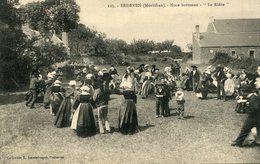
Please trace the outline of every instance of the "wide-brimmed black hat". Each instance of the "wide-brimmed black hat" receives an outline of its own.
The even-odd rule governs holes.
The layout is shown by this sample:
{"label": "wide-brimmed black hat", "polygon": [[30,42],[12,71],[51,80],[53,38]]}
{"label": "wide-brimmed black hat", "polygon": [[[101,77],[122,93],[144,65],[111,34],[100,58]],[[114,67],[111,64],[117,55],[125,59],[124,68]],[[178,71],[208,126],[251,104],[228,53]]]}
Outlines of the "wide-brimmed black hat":
{"label": "wide-brimmed black hat", "polygon": [[192,68],[197,68],[197,66],[195,65],[191,65]]}

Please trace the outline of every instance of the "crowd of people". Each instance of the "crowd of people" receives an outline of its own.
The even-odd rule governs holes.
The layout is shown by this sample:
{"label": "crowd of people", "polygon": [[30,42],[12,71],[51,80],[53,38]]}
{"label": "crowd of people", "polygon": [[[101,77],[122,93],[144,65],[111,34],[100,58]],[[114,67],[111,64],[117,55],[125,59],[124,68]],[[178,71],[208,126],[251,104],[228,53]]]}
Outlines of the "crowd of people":
{"label": "crowd of people", "polygon": [[260,145],[260,139],[259,135],[260,129],[260,80],[260,65],[255,72],[251,72],[243,70],[237,73],[235,73],[229,68],[219,65],[215,68],[212,68],[212,66],[208,66],[205,71],[201,73],[195,65],[191,65],[192,69],[186,68],[185,71],[182,75],[182,80],[181,85],[183,89],[191,90],[195,92],[198,98],[206,100],[209,92],[216,91],[217,93],[217,99],[221,99],[225,101],[232,98],[237,100],[237,104],[234,110],[239,113],[248,113],[248,116],[236,140],[232,142],[231,146],[237,146],[242,147],[248,145]]}
{"label": "crowd of people", "polygon": [[[39,93],[43,90],[44,92],[43,103],[45,108],[50,110],[50,114],[55,116],[54,125],[59,128],[69,126],[80,136],[87,136],[95,134],[97,129],[96,122],[100,133],[109,133],[111,130],[108,118],[108,105],[110,98],[111,90],[111,86],[116,87],[116,82],[115,80],[118,75],[117,71],[113,65],[108,71],[105,67],[101,71],[97,66],[91,65],[76,73],[75,80],[71,80],[68,84],[62,82],[63,80],[63,73],[58,71],[49,71],[46,78],[44,81],[38,70],[33,71],[30,78],[30,87],[26,100],[26,105],[31,108],[35,108],[35,103]],[[135,108],[135,104],[138,99],[132,89],[132,85],[128,87],[125,87],[122,93],[125,99],[121,106],[119,116],[119,131],[124,134],[132,134],[138,130],[138,126],[137,113]],[[95,120],[94,109],[97,109],[97,120]],[[44,86],[39,84],[44,83]]]}
{"label": "crowd of people", "polygon": [[195,65],[191,65],[192,68],[186,68],[184,73],[182,73],[182,78],[181,87],[186,90],[192,90],[196,93],[197,97],[203,99],[207,99],[208,93],[217,91],[217,99],[221,99],[225,101],[232,98],[245,98],[245,96],[254,91],[257,83],[259,79],[258,71],[256,72],[249,72],[242,70],[236,74],[229,68],[219,65],[213,69],[210,65],[201,73]]}
{"label": "crowd of people", "polygon": [[[27,95],[26,105],[33,109],[39,92],[44,91],[44,96],[43,101],[45,109],[50,109],[50,114],[55,116],[54,124],[57,128],[70,126],[80,136],[86,136],[95,134],[98,128],[101,134],[110,132],[111,128],[109,124],[108,113],[110,96],[117,89],[124,98],[120,106],[118,124],[119,131],[123,134],[132,134],[139,131],[138,126],[138,119],[136,107],[137,99],[138,94],[143,100],[152,95],[156,96],[155,113],[155,118],[162,118],[170,115],[169,101],[174,97],[177,105],[176,107],[179,119],[184,119],[184,106],[185,102],[184,95],[184,90],[191,91],[200,99],[206,100],[209,92],[216,92],[216,98],[225,101],[231,98],[237,98],[236,112],[243,112],[248,111],[251,115],[243,128],[238,138],[232,145],[242,145],[242,141],[255,126],[259,132],[259,103],[255,100],[259,100],[260,77],[260,66],[257,71],[252,73],[243,70],[235,74],[231,69],[219,65],[216,67],[208,66],[202,73],[196,65],[191,65],[191,69],[187,67],[182,74],[180,70],[181,66],[177,61],[161,70],[154,65],[142,64],[135,68],[130,65],[126,67],[125,72],[118,85],[119,75],[116,68],[112,65],[109,69],[105,68],[101,69],[91,64],[80,70],[75,70],[75,78],[65,85],[63,81],[63,73],[59,70],[53,70],[48,72],[47,79],[43,79],[38,70],[33,71],[30,78],[30,89]],[[95,119],[93,110],[97,108],[97,120]]]}

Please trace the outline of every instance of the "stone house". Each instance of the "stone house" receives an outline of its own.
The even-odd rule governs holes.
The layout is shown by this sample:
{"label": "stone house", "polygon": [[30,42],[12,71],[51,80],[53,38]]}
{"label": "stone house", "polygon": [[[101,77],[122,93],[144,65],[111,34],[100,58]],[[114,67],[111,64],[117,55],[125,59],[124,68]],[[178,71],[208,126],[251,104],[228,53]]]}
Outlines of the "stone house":
{"label": "stone house", "polygon": [[193,63],[208,63],[210,59],[212,59],[216,53],[220,52],[222,53],[226,53],[235,58],[247,57],[256,58],[260,59],[260,19],[218,19],[210,18],[206,32],[200,32],[199,25],[196,25],[195,30],[192,36],[193,42]]}

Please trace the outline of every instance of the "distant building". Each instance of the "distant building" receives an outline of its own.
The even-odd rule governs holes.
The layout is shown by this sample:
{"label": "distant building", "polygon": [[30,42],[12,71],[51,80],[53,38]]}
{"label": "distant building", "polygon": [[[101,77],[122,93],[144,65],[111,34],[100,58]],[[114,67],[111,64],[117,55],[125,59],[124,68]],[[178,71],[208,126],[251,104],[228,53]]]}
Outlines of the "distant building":
{"label": "distant building", "polygon": [[66,48],[68,55],[69,53],[70,55],[69,48],[64,42],[64,41],[59,38],[54,31],[53,31],[49,33],[49,37],[44,37],[39,31],[33,30],[29,27],[29,24],[28,26],[27,24],[22,26],[23,33],[30,39],[34,38],[37,40],[34,42],[34,46],[40,46],[44,44],[44,42],[46,42],[51,41],[53,45],[61,46]]}
{"label": "distant building", "polygon": [[199,25],[195,26],[196,31],[193,34],[192,39],[193,37],[193,59],[194,63],[208,63],[209,60],[212,59],[217,52],[226,53],[235,58],[247,57],[256,58],[260,59],[260,19],[215,19],[211,17],[206,32],[199,32]]}

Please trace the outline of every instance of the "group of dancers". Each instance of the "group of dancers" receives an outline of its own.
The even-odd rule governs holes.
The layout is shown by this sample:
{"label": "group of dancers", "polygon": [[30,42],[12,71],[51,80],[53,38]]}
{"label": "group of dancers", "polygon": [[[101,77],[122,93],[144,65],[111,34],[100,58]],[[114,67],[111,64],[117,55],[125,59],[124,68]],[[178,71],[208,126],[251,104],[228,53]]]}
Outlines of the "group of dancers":
{"label": "group of dancers", "polygon": [[[58,71],[50,71],[47,75],[47,79],[44,81],[45,87],[43,103],[45,108],[49,108],[51,114],[55,116],[54,123],[55,127],[65,127],[69,126],[80,136],[86,136],[95,134],[98,128],[101,134],[110,132],[111,128],[109,124],[108,115],[108,106],[112,89],[118,89],[124,98],[120,105],[118,124],[119,131],[123,134],[132,134],[138,131],[138,120],[136,108],[137,98],[138,93],[144,100],[150,95],[155,95],[156,99],[155,110],[155,117],[166,117],[170,115],[169,103],[174,95],[177,105],[176,107],[179,119],[184,119],[184,106],[185,102],[183,90],[189,90],[194,91],[197,96],[202,99],[207,99],[208,92],[215,89],[217,92],[217,98],[226,101],[228,96],[232,95],[237,97],[238,107],[242,99],[246,99],[244,106],[249,106],[250,96],[259,96],[260,80],[260,67],[253,75],[243,71],[237,74],[232,73],[232,70],[219,65],[215,68],[208,66],[204,72],[200,72],[196,66],[192,64],[191,68],[186,68],[184,73],[180,74],[180,65],[176,62],[162,71],[154,65],[142,64],[136,68],[129,66],[126,67],[125,72],[121,79],[119,86],[117,84],[117,80],[119,75],[116,69],[112,64],[110,69],[104,68],[100,70],[97,66],[90,65],[76,72],[75,80],[71,80],[68,84],[63,83],[62,72]],[[29,89],[26,105],[33,109],[39,91],[39,87],[43,79],[38,71],[34,71],[31,76],[30,83],[30,91]],[[251,129],[255,126],[258,130],[260,121],[256,120],[250,125]],[[242,89],[248,85],[248,94]],[[93,112],[95,108],[97,112],[97,121]],[[258,110],[258,106],[253,110]],[[257,117],[260,115],[256,112]],[[247,125],[247,131],[249,128]]]}
{"label": "group of dancers", "polygon": [[[70,126],[75,131],[78,136],[90,136],[96,133],[97,129],[102,134],[111,132],[111,129],[108,118],[108,105],[110,98],[111,91],[109,86],[110,86],[114,75],[118,74],[115,68],[113,66],[108,70],[104,68],[100,71],[98,67],[90,67],[78,73],[75,80],[71,80],[68,84],[62,83],[62,72],[52,71],[47,74],[47,78],[44,82],[45,84],[45,88],[43,102],[45,108],[50,109],[50,114],[55,115],[54,124],[58,128]],[[122,134],[132,134],[138,131],[138,121],[136,107],[137,98],[132,86],[133,85],[124,85],[123,88],[122,93],[124,100],[121,104],[119,113],[118,128]],[[37,96],[39,92],[39,85],[43,80],[38,71],[33,71],[30,80],[30,89],[28,93],[28,97],[26,103],[30,108],[34,108]],[[97,120],[95,119],[94,112],[95,108],[97,112]]]}

